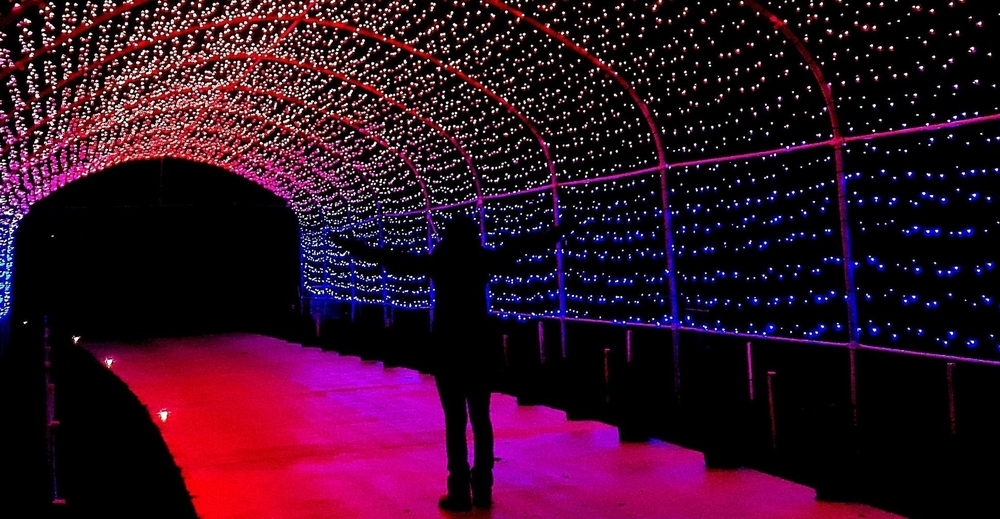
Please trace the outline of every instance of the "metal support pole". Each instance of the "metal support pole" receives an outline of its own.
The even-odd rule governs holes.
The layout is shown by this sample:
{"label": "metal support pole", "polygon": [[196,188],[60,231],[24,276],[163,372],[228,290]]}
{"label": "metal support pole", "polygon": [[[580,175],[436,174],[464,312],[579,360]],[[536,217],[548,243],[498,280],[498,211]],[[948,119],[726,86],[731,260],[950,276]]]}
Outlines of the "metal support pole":
{"label": "metal support pole", "polygon": [[502,335],[502,343],[504,366],[505,369],[509,369],[510,365],[509,350],[509,338],[507,334]]}
{"label": "metal support pole", "polygon": [[484,202],[481,193],[477,195],[476,208],[476,214],[480,232],[480,242],[481,246],[485,246],[487,242],[486,228],[485,224],[486,220]]}
{"label": "metal support pole", "polygon": [[356,265],[353,257],[351,260],[351,289],[350,312],[350,320],[352,324],[356,322],[357,308],[356,279]]}
{"label": "metal support pole", "polygon": [[[556,244],[556,259],[559,313],[560,341],[560,351],[562,360],[567,357],[566,333],[566,293],[563,244],[561,238]],[[557,178],[553,171],[552,178],[552,188],[554,225],[558,227],[560,218],[559,202]]]}
{"label": "metal support pole", "polygon": [[610,379],[611,369],[610,365],[612,348],[605,348],[603,355],[604,383],[605,387],[604,396],[605,406],[610,406]]}
{"label": "metal support pole", "polygon": [[[330,245],[327,240],[323,240],[323,268],[320,294],[324,296],[329,296],[331,291],[330,274]],[[304,286],[304,273],[302,268],[300,266],[300,272],[303,272],[300,276],[300,285]],[[328,236],[331,232],[329,228],[326,228],[322,231],[324,236]],[[302,241],[300,237],[300,242]]]}
{"label": "metal support pole", "polygon": [[674,395],[676,401],[680,400],[681,377],[680,364],[680,336],[679,332],[680,320],[676,275],[675,256],[673,243],[672,216],[670,210],[667,174],[668,170],[662,156],[660,157],[660,177],[661,205],[663,213],[663,224],[667,280],[668,284],[670,304],[670,316]]}
{"label": "metal support pole", "polygon": [[850,386],[850,394],[852,417],[852,422],[855,427],[859,425],[858,410],[857,373],[857,362],[856,357],[857,349],[855,345],[857,343],[852,343],[848,350],[849,356]]}
{"label": "metal support pole", "polygon": [[956,363],[950,362],[946,364],[946,368],[948,395],[949,417],[950,433],[953,437],[957,435],[957,427],[956,414],[955,397],[954,374]]}
{"label": "metal support pole", "polygon": [[843,163],[842,143],[838,141],[835,147],[835,159],[837,170],[838,199],[840,219],[842,252],[845,282],[845,298],[849,339],[850,386],[852,418],[854,427],[858,427],[857,362],[856,353],[859,347],[860,339],[856,290],[850,230],[847,212],[847,186]]}
{"label": "metal support pole", "polygon": [[679,331],[676,329],[671,330],[672,346],[673,379],[674,397],[676,401],[680,401],[681,380],[680,361],[680,354],[679,347],[680,343],[679,336]]}
{"label": "metal support pole", "polygon": [[[428,331],[433,333],[433,329],[435,300],[435,289],[433,279],[428,277],[428,287],[429,291],[428,298],[429,307],[428,314],[429,319],[428,326]],[[434,233],[435,229],[430,211],[427,215],[428,226],[427,227],[427,252],[429,256],[432,253],[434,248]]]}
{"label": "metal support pole", "polygon": [[[434,331],[434,320],[435,312],[434,307],[432,302],[431,306],[428,312],[429,316],[428,331],[433,334]],[[434,291],[433,280],[430,284],[431,298],[433,302]]]}
{"label": "metal support pole", "polygon": [[[381,292],[382,296],[383,318],[384,328],[388,328],[390,322],[388,296],[387,277],[386,269],[382,265],[381,270],[382,289]],[[385,244],[384,221],[381,202],[377,200],[376,204],[378,219],[378,230],[379,248],[384,249]]]}
{"label": "metal support pole", "polygon": [[[357,281],[356,262],[353,256],[349,255],[350,263],[350,320],[352,324],[356,322],[357,312],[357,289],[356,291]],[[348,204],[348,220],[352,222],[352,215]],[[353,237],[353,230],[351,230],[352,235]]]}
{"label": "metal support pole", "polygon": [[631,364],[633,360],[632,341],[632,330],[626,330],[626,363]]}
{"label": "metal support pole", "polygon": [[563,318],[560,318],[559,322],[560,332],[560,344],[561,358],[566,360],[567,354],[566,329],[566,324],[565,315],[563,312]]}
{"label": "metal support pole", "polygon": [[855,351],[859,348],[858,312],[851,237],[848,214],[847,191],[847,180],[845,172],[843,146],[845,140],[842,135],[836,101],[831,88],[831,83],[827,81],[821,67],[805,44],[804,40],[797,35],[787,23],[765,7],[757,0],[745,0],[745,4],[768,19],[776,31],[781,33],[791,42],[802,57],[814,76],[825,102],[831,126],[833,148],[838,196],[838,208],[845,288],[845,301],[850,353],[850,377],[851,401],[853,425],[858,427],[856,359]]}
{"label": "metal support pole", "polygon": [[49,340],[49,329],[46,321],[44,328],[44,365],[46,392],[46,427],[45,438],[47,455],[51,472],[52,496],[52,504],[59,506],[67,504],[65,499],[61,498],[59,492],[57,464],[56,436],[60,425],[55,416],[55,393],[56,387],[51,378],[51,348]]}
{"label": "metal support pole", "polygon": [[776,374],[774,371],[768,371],[767,376],[768,403],[769,407],[770,429],[771,445],[772,449],[776,449],[776,416],[774,398],[773,380]]}
{"label": "metal support pole", "polygon": [[752,343],[748,341],[746,347],[747,357],[748,379],[749,399],[752,403],[755,400],[754,385],[753,364],[752,359]]}
{"label": "metal support pole", "polygon": [[546,362],[545,341],[544,327],[542,321],[538,321],[537,324],[538,335],[539,355],[540,362],[543,366]]}

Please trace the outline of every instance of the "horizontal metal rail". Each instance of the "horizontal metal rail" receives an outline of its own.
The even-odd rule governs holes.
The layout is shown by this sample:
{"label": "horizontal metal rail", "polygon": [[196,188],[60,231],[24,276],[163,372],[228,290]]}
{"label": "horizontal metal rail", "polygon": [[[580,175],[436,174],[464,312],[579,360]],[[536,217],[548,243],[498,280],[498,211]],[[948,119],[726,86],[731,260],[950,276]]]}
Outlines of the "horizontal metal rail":
{"label": "horizontal metal rail", "polygon": [[[764,341],[850,349],[852,345],[848,342],[820,341],[815,340],[715,330],[695,327],[679,326],[677,330],[691,333],[749,339],[757,341]],[[857,344],[856,349],[892,354],[896,354],[954,362],[992,366],[1000,366],[1000,361],[930,353],[863,344]],[[645,328],[669,330],[674,329],[668,324],[659,324],[636,322],[621,320],[616,321],[585,318],[564,317],[565,322],[573,322],[606,325],[636,328]],[[558,321],[560,316],[539,315],[509,312],[493,312],[493,315],[524,320],[549,320]]]}
{"label": "horizontal metal rail", "polygon": [[[1000,114],[993,114],[922,126],[884,131],[861,135],[847,136],[837,139],[830,139],[822,141],[755,152],[671,163],[665,167],[672,170],[684,168],[705,166],[818,149],[856,142],[864,142],[905,135],[953,129],[971,125],[1000,121]],[[607,182],[654,174],[662,170],[658,165],[640,169],[584,179],[556,182],[556,187],[568,187]],[[553,184],[547,184],[523,190],[482,196],[483,202],[537,193],[549,193]],[[429,211],[444,211],[479,204],[480,199],[471,199],[463,201],[430,207]],[[382,216],[386,218],[411,217],[425,214],[429,209],[422,209],[398,213],[388,213]],[[377,220],[376,216],[342,226],[335,231],[340,232]]]}

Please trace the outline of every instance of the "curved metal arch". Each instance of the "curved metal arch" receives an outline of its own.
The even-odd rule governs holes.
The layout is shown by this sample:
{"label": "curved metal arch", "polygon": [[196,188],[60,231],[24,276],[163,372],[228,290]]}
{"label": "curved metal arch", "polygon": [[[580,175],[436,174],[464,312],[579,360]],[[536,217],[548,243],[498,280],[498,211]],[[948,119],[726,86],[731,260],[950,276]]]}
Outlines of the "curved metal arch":
{"label": "curved metal arch", "polygon": [[[186,156],[180,153],[145,154],[137,153],[123,160],[114,160],[106,164],[92,167],[93,162],[89,162],[87,169],[101,170],[114,165],[134,160],[139,160],[149,158],[166,157],[177,158],[185,160],[194,160],[216,166],[239,175],[266,188],[294,205],[298,205],[296,195],[303,195],[320,213],[324,228],[328,227],[330,223],[325,215],[326,207],[312,192],[297,187],[297,177],[281,172],[273,176],[277,185],[285,188],[280,192],[268,185],[257,181],[240,173],[234,169],[232,164],[200,157]],[[233,131],[230,127],[216,125],[205,129],[215,133],[226,134],[230,137],[244,143],[262,146],[245,133]],[[145,136],[153,134],[174,132],[175,129],[158,128],[130,134],[119,142],[132,142],[140,140]],[[278,155],[292,161],[299,157],[288,156],[288,151],[278,146],[270,145],[263,145],[266,149],[276,151]],[[28,193],[27,205],[23,199],[20,204],[21,212],[25,212],[26,208],[47,195],[37,196],[31,196],[36,193]],[[235,157],[243,156],[239,150],[233,148],[226,152]],[[74,140],[82,140],[92,137],[92,133],[87,135],[77,135]],[[228,146],[225,142],[213,143],[220,146]],[[195,107],[177,109],[179,110],[189,110]]]}
{"label": "curved metal arch", "polygon": [[[255,142],[252,138],[243,133],[238,133],[231,136],[249,145],[254,145],[259,146],[259,143],[255,144]],[[325,212],[325,205],[319,202],[314,195],[306,191],[308,197],[314,200],[313,205],[317,207],[321,212]],[[294,157],[288,156],[284,148],[269,146],[267,148],[277,150],[281,156],[282,155],[291,160],[297,159],[299,157]],[[234,132],[225,127],[214,126],[207,129],[209,129],[221,133],[233,134]],[[429,210],[425,210],[424,213],[428,220],[429,225],[428,230],[433,232],[434,226],[433,220]],[[401,156],[415,172],[415,165],[402,155]],[[321,217],[324,222],[327,222],[323,227],[326,230],[331,222],[328,222],[326,217]],[[200,109],[204,107],[196,107],[192,106],[178,110],[187,110]],[[242,152],[233,151],[229,152],[235,156],[241,156]],[[282,196],[290,201],[294,201],[294,196]],[[232,169],[220,163],[219,166],[229,170]],[[293,180],[290,187],[294,189],[295,187],[295,183]],[[365,172],[359,170],[359,172],[362,176],[366,176]],[[89,133],[92,134],[101,130],[101,128]],[[82,139],[86,138],[86,136],[77,136],[77,138]],[[174,95],[179,95],[184,92],[175,92]],[[142,116],[138,116],[131,118],[132,120],[137,119]],[[381,144],[386,147],[388,143],[383,142]],[[160,96],[167,99],[170,96]],[[143,135],[151,132],[147,132],[137,135]],[[190,160],[190,156],[186,158]],[[106,121],[109,118],[105,117]],[[213,109],[217,111],[217,108]],[[389,148],[391,152],[393,150]],[[296,177],[290,177],[293,179]]]}
{"label": "curved metal arch", "polygon": [[822,70],[801,38],[782,20],[756,0],[744,0],[749,7],[770,21],[776,31],[781,33],[792,43],[803,58],[816,80],[822,93],[831,123],[838,194],[838,206],[842,255],[844,274],[846,313],[849,343],[850,379],[851,402],[853,423],[857,427],[858,421],[856,365],[856,351],[859,347],[860,339],[858,324],[857,294],[847,200],[847,182],[844,167],[843,146],[845,141],[841,131],[836,101],[832,93],[832,89]]}
{"label": "curved metal arch", "polygon": [[[266,185],[233,171],[231,165],[205,158],[193,158],[179,153],[173,154],[140,154],[131,155],[119,155],[126,158],[119,160],[113,160],[105,164],[97,163],[90,161],[86,162],[88,169],[92,169],[96,172],[120,164],[135,160],[153,159],[162,157],[175,158],[183,160],[193,160],[221,168],[238,175],[265,188],[291,203],[295,201],[295,195],[299,191],[277,192]],[[138,132],[134,132],[115,142],[122,143],[135,142],[145,136],[171,132],[176,129],[170,128],[155,128]],[[210,129],[215,133],[228,133],[235,138],[242,141],[245,134],[237,134],[230,128],[222,126],[215,126]],[[284,178],[293,180],[288,185],[294,188],[294,176],[276,174],[275,179]],[[77,136],[72,140],[82,140],[93,136],[93,134],[82,134]],[[29,200],[28,207],[46,196],[39,196],[33,200]],[[307,191],[306,196],[315,200],[315,196]],[[270,149],[282,150],[281,148],[270,146],[266,146]],[[323,205],[316,203],[316,207],[322,211]],[[27,209],[22,202],[21,209]],[[31,195],[36,193],[25,193]]]}
{"label": "curved metal arch", "polygon": [[[431,204],[426,184],[416,165],[407,157],[405,153],[395,148],[381,136],[365,130],[357,123],[323,108],[314,105],[298,98],[281,93],[253,89],[246,87],[236,87],[226,90],[232,92],[240,92],[274,98],[290,102],[322,114],[325,119],[331,119],[350,128],[383,147],[391,153],[396,155],[404,162],[414,175],[421,189],[425,204],[424,210],[432,229],[435,229],[431,213]],[[188,93],[206,93],[217,89],[214,85],[210,87],[193,88],[171,91],[170,93],[152,97],[146,100],[160,100]],[[111,116],[100,115],[92,118],[83,125],[89,127],[94,120],[105,119]],[[217,111],[219,107],[198,107]],[[31,157],[37,157],[42,149],[32,154]],[[31,161],[30,157],[25,162]]]}
{"label": "curved metal arch", "polygon": [[[369,84],[351,78],[337,71],[284,58],[248,53],[237,53],[225,55],[219,55],[206,59],[190,60],[170,69],[175,70],[187,66],[196,66],[228,60],[254,60],[258,63],[262,61],[280,63],[322,74],[328,75],[346,83],[356,86],[381,99],[436,131],[450,142],[464,158],[472,176],[477,198],[482,200],[481,178],[471,155],[453,134],[439,124],[410,108]],[[6,144],[0,154],[6,153],[17,143],[27,138],[56,118],[107,92],[113,92],[122,87],[155,77],[162,69],[158,70],[97,91],[85,98],[81,99],[61,108],[55,113],[41,120]],[[76,77],[72,77],[42,93],[47,94],[72,81]],[[14,112],[23,110],[25,105],[8,112],[8,116]],[[39,95],[28,102],[35,102],[41,100],[43,96]]]}
{"label": "curved metal arch", "polygon": [[0,80],[3,80],[16,70],[22,70],[30,63],[42,56],[49,53],[65,43],[95,28],[108,21],[134,9],[155,0],[136,0],[129,4],[124,4],[115,9],[95,18],[92,23],[86,25],[82,25],[70,32],[62,35],[50,44],[37,49],[27,56],[23,57],[12,65],[0,70]]}
{"label": "curved metal arch", "polygon": [[[496,0],[486,0],[487,4],[494,6],[525,21],[584,57],[619,83],[629,94],[640,108],[650,127],[656,149],[661,172],[661,195],[664,207],[665,244],[667,249],[668,275],[671,286],[671,293],[673,321],[676,327],[677,319],[675,270],[673,266],[673,249],[669,207],[667,200],[666,172],[667,168],[664,151],[659,132],[646,104],[631,85],[612,68],[588,53],[561,33],[557,32],[503,3]],[[342,23],[308,18],[304,14],[297,17],[268,17],[280,19],[284,18],[294,20],[293,25],[286,30],[285,34],[289,33],[297,23],[308,23],[352,32],[371,39],[395,46],[442,69],[451,73],[505,106],[529,128],[539,142],[548,162],[553,193],[555,222],[558,226],[559,212],[557,197],[558,179],[548,145],[538,128],[512,105],[477,81],[460,70],[444,63],[433,56],[404,43],[371,31]],[[482,195],[479,189],[477,201],[480,209],[480,220],[482,226]],[[564,302],[562,311],[565,315]]]}
{"label": "curved metal arch", "polygon": [[[198,89],[188,89],[181,91],[174,91],[167,95],[157,96],[156,99],[166,99],[170,97],[190,92],[196,91]],[[423,212],[428,219],[429,225],[430,225],[429,230],[434,230],[434,225],[432,215],[426,208]],[[321,212],[325,212],[324,208],[324,204],[321,203],[310,194],[309,197],[314,199],[314,203]],[[413,163],[406,158],[401,156],[414,172],[416,167]],[[111,117],[106,114],[103,114],[95,118],[107,120]],[[88,136],[76,135],[70,140],[82,139]],[[32,156],[36,157],[41,154],[43,150],[40,150]],[[202,90],[208,91],[213,89],[215,87],[207,87]],[[205,107],[198,106],[200,107],[191,107],[187,109],[201,109]],[[63,139],[58,142],[64,143],[69,142],[65,139]],[[219,107],[214,107],[213,110],[220,111]],[[364,171],[359,171],[360,175],[365,175]],[[92,129],[93,125],[88,124],[87,127]],[[388,144],[384,142],[380,143],[384,146]],[[259,117],[255,117],[262,120],[265,118]],[[89,136],[96,132],[90,132]],[[139,118],[137,117],[133,117],[132,120]],[[424,188],[425,197],[426,195],[426,189]],[[324,148],[326,148],[325,143],[323,144]],[[391,147],[389,151],[393,151]],[[351,128],[356,130],[358,128]],[[294,182],[292,184],[294,187]]]}
{"label": "curved metal arch", "polygon": [[[176,38],[195,33],[202,29],[206,30],[243,23],[262,24],[268,21],[277,21],[266,19],[254,19],[249,17],[231,19],[221,22],[216,22],[188,28],[159,36],[154,38],[133,43],[118,51],[105,56],[102,60],[90,63],[78,69],[55,85],[42,90],[25,101],[19,106],[7,112],[6,117],[10,117],[15,113],[26,109],[32,104],[52,94],[56,91],[106,65],[116,60],[158,44],[168,42]],[[40,53],[32,54],[32,60],[41,57]],[[51,52],[55,47],[46,47],[46,52]],[[87,26],[87,30],[93,29],[97,25]],[[73,31],[78,35],[87,31]],[[0,80],[7,76],[0,72]],[[9,68],[4,72],[10,72],[14,68]],[[18,67],[23,68],[24,64]]]}
{"label": "curved metal arch", "polygon": [[415,111],[401,102],[393,98],[371,85],[350,77],[334,70],[285,58],[261,56],[255,58],[261,61],[280,63],[333,77],[343,82],[357,87],[381,99],[403,112],[415,118],[442,135],[458,150],[466,162],[472,176],[477,197],[482,197],[482,186],[480,174],[471,155],[452,133],[439,124]]}
{"label": "curved metal arch", "polygon": [[[175,158],[185,160],[193,160],[220,168],[243,178],[268,190],[288,202],[291,209],[301,224],[302,220],[301,204],[315,208],[320,212],[320,226],[322,230],[328,226],[327,219],[323,214],[324,208],[312,193],[301,189],[296,189],[295,183],[296,177],[287,175],[279,171],[275,171],[272,184],[263,183],[249,175],[251,168],[233,168],[232,164],[212,159],[207,153],[203,158],[179,153],[155,154],[155,157]],[[120,164],[135,160],[147,158],[140,153],[133,156],[123,155],[116,156],[123,160],[113,160],[105,164],[89,162],[87,169],[98,171]],[[171,132],[171,129],[157,128],[129,135],[125,142],[132,142],[140,140],[147,136]],[[233,133],[230,127],[218,126],[211,129],[219,133]],[[267,148],[276,150],[280,153],[286,151],[282,148],[273,146]],[[241,134],[232,137],[240,140],[245,135]],[[304,194],[305,201],[296,197]],[[237,156],[236,151],[230,150],[231,155]],[[225,143],[216,143],[217,146]]]}
{"label": "curved metal arch", "polygon": [[[23,163],[31,163],[56,143],[65,145],[74,141],[82,140],[91,137],[97,133],[95,130],[87,133],[79,132],[72,135],[67,139],[65,135],[62,139],[47,145],[41,148],[27,158]],[[267,122],[283,130],[287,129],[292,130],[293,129],[259,116],[250,117],[255,120]],[[158,98],[165,99],[175,95],[180,95],[186,92],[194,91],[197,89],[188,89],[185,91],[175,91],[169,96],[158,96]],[[278,195],[287,200],[292,201],[294,200],[293,193],[289,193],[288,196]],[[101,115],[90,119],[103,119],[107,120],[110,116],[106,114]],[[316,207],[321,211],[323,211],[324,207],[317,199],[316,202]],[[225,169],[229,169],[225,165],[220,163],[221,164],[212,164]],[[145,135],[150,132],[141,132],[135,135]],[[315,199],[315,198],[312,194],[307,192],[308,197]],[[29,169],[37,169],[37,166],[31,165]],[[140,118],[137,116],[130,119],[133,120]],[[88,128],[93,128],[93,125],[88,125]],[[296,132],[305,136],[306,134],[300,132]],[[339,153],[338,151],[334,150],[333,153]],[[176,156],[179,158],[185,158],[178,155]],[[323,147],[327,148],[324,142]],[[189,109],[193,109],[196,107],[190,107]],[[292,181],[290,185],[295,185]],[[115,162],[111,164],[116,164],[119,162]],[[295,177],[288,177],[293,179]]]}
{"label": "curved metal arch", "polygon": [[[405,43],[369,30],[343,23],[301,16],[281,15],[249,16],[232,18],[190,27],[147,40],[137,42],[107,56],[103,60],[93,63],[76,71],[62,81],[58,86],[46,88],[27,102],[32,103],[51,94],[56,88],[60,88],[72,81],[118,59],[152,46],[186,35],[217,28],[240,24],[262,24],[270,22],[282,22],[305,23],[349,32],[393,46],[448,72],[502,105],[528,128],[538,141],[546,160],[550,175],[555,175],[555,164],[547,142],[536,125],[511,103],[504,98],[462,71],[445,63],[427,52],[421,51]],[[23,59],[29,62],[55,49],[58,46],[48,46]],[[77,36],[96,27],[97,23],[72,32]],[[0,74],[0,79],[8,75],[13,67]],[[103,21],[114,17],[108,15]],[[23,106],[15,110],[24,110]]]}
{"label": "curved metal arch", "polygon": [[434,225],[431,212],[432,208],[428,189],[424,180],[416,166],[404,152],[395,148],[381,136],[365,129],[359,124],[344,117],[295,97],[286,94],[244,87],[236,87],[226,90],[232,92],[240,92],[270,97],[293,103],[324,115],[322,120],[331,119],[352,129],[383,147],[393,154],[397,155],[404,162],[414,175],[421,189],[425,204],[425,212],[428,223],[433,229]]}
{"label": "curved metal arch", "polygon": [[838,204],[841,232],[841,244],[844,263],[845,291],[850,345],[857,345],[860,339],[858,328],[858,315],[850,229],[847,213],[847,190],[843,151],[844,138],[841,130],[837,105],[830,84],[826,79],[821,66],[817,63],[806,45],[788,25],[756,0],[744,0],[749,7],[770,21],[776,31],[785,36],[793,45],[803,58],[818,84],[828,111],[832,132],[838,194]]}
{"label": "curved metal arch", "polygon": [[[257,115],[250,115],[250,119],[265,122],[297,136],[308,139],[336,156],[342,155],[341,151],[329,147],[326,143],[319,140],[310,134]],[[30,162],[41,155],[50,148],[59,144],[67,142],[67,135],[71,141],[75,136],[71,131],[67,131],[62,137],[46,144],[33,152],[24,162]],[[166,94],[146,98],[144,102],[167,99],[189,93],[197,93],[201,90],[210,90],[215,87],[206,87],[201,89],[189,88],[172,91]],[[83,125],[90,129],[113,116],[103,112],[84,121]],[[130,110],[143,106],[139,103],[125,104],[123,109]],[[216,107],[215,110],[245,117],[245,116]],[[73,128],[78,128],[81,124],[76,124]],[[133,117],[129,120],[138,119]]]}
{"label": "curved metal arch", "polygon": [[550,173],[555,174],[556,169],[554,160],[547,142],[536,124],[502,96],[498,94],[456,67],[447,64],[430,54],[403,42],[366,29],[339,22],[334,22],[313,18],[304,18],[303,23],[312,24],[353,33],[363,37],[393,46],[405,52],[430,63],[460,79],[493,100],[499,103],[525,125],[538,141],[546,160]]}
{"label": "curved metal arch", "polygon": [[622,88],[632,99],[644,117],[654,143],[660,167],[667,168],[666,156],[662,141],[661,132],[646,102],[638,93],[628,80],[623,77],[613,68],[570,39],[566,35],[535,19],[499,0],[481,0],[486,4],[497,8],[527,23],[537,30],[551,37],[587,60],[619,84]]}
{"label": "curved metal arch", "polygon": [[[680,383],[679,360],[679,344],[680,340],[678,329],[680,322],[673,237],[672,217],[670,211],[667,175],[668,166],[659,128],[646,103],[631,84],[615,70],[561,33],[499,0],[484,0],[486,4],[497,8],[526,22],[537,30],[551,37],[589,61],[600,70],[616,81],[629,95],[642,113],[653,139],[657,156],[663,217],[665,255],[670,306],[675,392],[679,390]],[[563,355],[565,357],[565,328],[566,306],[565,283],[562,262],[561,241],[557,246],[557,263],[561,319],[560,320]],[[552,186],[555,210],[554,215],[555,225],[559,225],[559,214],[557,197],[558,179],[553,171],[552,176]]]}

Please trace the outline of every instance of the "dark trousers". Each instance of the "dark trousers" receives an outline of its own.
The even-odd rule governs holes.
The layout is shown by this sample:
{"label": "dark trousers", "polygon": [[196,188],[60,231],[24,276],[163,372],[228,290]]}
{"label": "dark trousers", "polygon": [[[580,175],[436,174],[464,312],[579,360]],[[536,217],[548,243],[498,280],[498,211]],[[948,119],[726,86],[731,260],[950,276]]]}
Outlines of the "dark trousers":
{"label": "dark trousers", "polygon": [[[449,492],[468,492],[470,480],[477,489],[487,490],[493,486],[494,442],[490,411],[491,389],[487,377],[477,377],[471,374],[438,374],[435,378],[445,417],[446,446],[449,472],[448,483]],[[474,438],[473,466],[470,472],[466,437],[466,428],[470,420]]]}

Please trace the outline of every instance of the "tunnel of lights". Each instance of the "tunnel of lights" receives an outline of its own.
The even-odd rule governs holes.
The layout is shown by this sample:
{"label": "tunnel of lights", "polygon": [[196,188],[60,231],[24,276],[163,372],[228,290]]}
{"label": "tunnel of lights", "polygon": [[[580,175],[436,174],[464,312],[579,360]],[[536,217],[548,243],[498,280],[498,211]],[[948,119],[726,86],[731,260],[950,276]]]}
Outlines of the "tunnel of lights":
{"label": "tunnel of lights", "polygon": [[407,309],[426,309],[434,303],[429,280],[399,275],[353,258],[328,239],[349,232],[373,245],[421,254],[433,247],[440,227],[460,214],[477,218],[488,247],[569,219],[577,224],[564,242],[548,251],[533,251],[491,281],[491,311],[504,316],[613,323],[811,343],[990,358],[998,354],[1000,339],[988,324],[1000,317],[993,238],[1000,229],[995,199],[1000,173],[1000,67],[996,59],[1000,6],[984,1],[739,0],[583,2],[422,1],[56,1],[16,3],[0,14],[0,139],[0,314],[9,314],[14,232],[32,204],[73,181],[121,163],[169,156],[214,165],[253,181],[284,198],[300,222],[303,291],[312,298]]}

